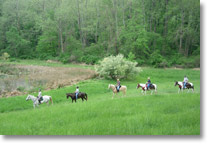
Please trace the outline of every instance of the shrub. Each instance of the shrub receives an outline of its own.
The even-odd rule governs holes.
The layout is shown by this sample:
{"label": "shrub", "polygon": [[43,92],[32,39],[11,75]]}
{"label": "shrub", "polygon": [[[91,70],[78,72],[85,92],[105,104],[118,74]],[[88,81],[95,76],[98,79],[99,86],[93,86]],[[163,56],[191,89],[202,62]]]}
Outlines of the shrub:
{"label": "shrub", "polygon": [[150,59],[150,64],[153,65],[153,66],[158,68],[163,67],[167,67],[168,65],[168,61],[167,63],[166,59],[164,59],[162,55],[161,55],[159,51],[156,50],[156,51],[151,54]]}
{"label": "shrub", "polygon": [[10,56],[7,52],[4,52],[1,57],[3,60],[8,60]]}
{"label": "shrub", "polygon": [[64,53],[65,54],[61,54],[59,58],[59,61],[63,63],[64,64],[71,62],[70,61],[70,54]]}
{"label": "shrub", "polygon": [[82,56],[81,61],[81,62],[85,62],[87,64],[94,64],[98,62],[99,58],[98,56],[88,55],[84,56]]}
{"label": "shrub", "polygon": [[135,62],[135,58],[136,58],[134,54],[131,52],[128,54],[128,60],[131,61]]}
{"label": "shrub", "polygon": [[136,67],[137,63],[138,62],[132,62],[125,59],[123,55],[120,54],[116,56],[111,56],[104,58],[101,62],[100,60],[99,64],[95,66],[95,69],[96,71],[99,75],[104,77],[107,78],[115,79],[120,78],[120,79],[129,77],[134,76],[135,76],[142,70],[138,67]]}
{"label": "shrub", "polygon": [[25,88],[26,87],[19,86],[17,89],[18,91],[23,92],[24,92]]}

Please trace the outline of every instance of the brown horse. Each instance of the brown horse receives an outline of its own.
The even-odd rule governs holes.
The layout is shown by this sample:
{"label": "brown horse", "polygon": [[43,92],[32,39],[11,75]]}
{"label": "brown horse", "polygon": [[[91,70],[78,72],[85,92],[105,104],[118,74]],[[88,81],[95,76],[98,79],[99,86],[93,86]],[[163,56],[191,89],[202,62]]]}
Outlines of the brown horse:
{"label": "brown horse", "polygon": [[[78,95],[78,99],[80,99],[81,97],[83,103],[84,99],[85,99],[87,102],[88,98],[86,93],[84,93],[80,92]],[[68,93],[66,94],[67,100],[70,96],[72,100],[72,104],[75,99],[75,103],[76,101],[76,94],[74,93]]]}

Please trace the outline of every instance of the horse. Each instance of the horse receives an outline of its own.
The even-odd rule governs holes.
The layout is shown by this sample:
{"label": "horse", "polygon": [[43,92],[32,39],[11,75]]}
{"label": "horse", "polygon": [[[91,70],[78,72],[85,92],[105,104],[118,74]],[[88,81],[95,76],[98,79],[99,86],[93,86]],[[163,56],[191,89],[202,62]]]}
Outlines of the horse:
{"label": "horse", "polygon": [[175,81],[175,86],[178,85],[179,87],[178,94],[181,90],[183,92],[184,89],[188,89],[188,93],[190,88],[191,90],[192,88],[192,92],[194,92],[194,87],[193,83],[186,83],[186,88],[184,88],[183,82],[179,81]]}
{"label": "horse", "polygon": [[[38,98],[32,95],[28,95],[26,99],[26,101],[31,100],[33,101],[33,106],[35,109],[35,106],[39,107],[39,103]],[[41,97],[43,97],[43,101],[42,99],[41,104],[43,103],[47,103],[45,104],[49,105],[49,102],[50,100],[53,105],[52,97],[50,96],[45,95]]]}
{"label": "horse", "polygon": [[[109,84],[108,87],[109,90],[111,88],[113,92],[113,97],[111,98],[114,98],[114,94],[117,94],[118,92],[116,86],[112,84]],[[119,90],[120,91],[124,92],[123,93],[123,96],[126,96],[127,87],[125,86],[121,86]]]}
{"label": "horse", "polygon": [[[146,84],[141,84],[143,83],[139,84],[139,82],[136,88],[138,89],[140,86],[142,89],[141,93],[144,94],[144,92],[146,96],[147,86]],[[148,90],[152,91],[151,92],[151,96],[153,92],[154,90],[156,94],[157,92],[157,85],[155,84],[151,84]]]}
{"label": "horse", "polygon": [[[83,103],[84,99],[85,99],[87,102],[88,98],[86,93],[84,93],[80,92],[78,95],[78,99],[80,99],[81,97]],[[68,93],[66,94],[67,100],[70,96],[72,100],[72,104],[75,99],[75,103],[76,101],[76,94],[74,93]]]}

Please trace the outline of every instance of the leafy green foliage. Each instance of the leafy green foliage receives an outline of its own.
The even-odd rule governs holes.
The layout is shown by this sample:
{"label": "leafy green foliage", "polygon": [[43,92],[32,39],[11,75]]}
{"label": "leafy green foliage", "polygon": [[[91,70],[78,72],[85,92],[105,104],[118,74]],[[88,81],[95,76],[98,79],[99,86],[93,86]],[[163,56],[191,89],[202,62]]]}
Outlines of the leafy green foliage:
{"label": "leafy green foliage", "polygon": [[[186,62],[186,67],[197,66],[198,58],[193,58],[200,55],[200,0],[160,0],[156,1],[144,0],[140,1],[126,0],[92,0],[88,1],[74,0],[69,0],[33,1],[20,0],[16,1],[8,0],[2,0],[0,6],[0,55],[6,52],[12,57],[23,59],[29,59],[38,58],[43,60],[52,59],[60,59],[63,63],[76,62],[91,64],[95,64],[105,56],[122,54],[131,61],[135,61],[140,65],[150,65],[156,67],[166,67],[174,65],[181,65]],[[154,58],[151,56],[159,56],[159,58]]]}

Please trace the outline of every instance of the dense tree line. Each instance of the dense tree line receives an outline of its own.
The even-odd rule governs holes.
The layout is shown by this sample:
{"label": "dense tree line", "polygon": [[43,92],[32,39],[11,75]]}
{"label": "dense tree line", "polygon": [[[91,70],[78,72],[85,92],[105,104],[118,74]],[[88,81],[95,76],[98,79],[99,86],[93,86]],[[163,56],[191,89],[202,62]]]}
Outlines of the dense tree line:
{"label": "dense tree line", "polygon": [[147,64],[157,66],[168,66],[176,64],[183,64],[194,67],[200,65],[200,0],[0,0],[0,54],[7,52],[11,57],[25,59],[39,58],[40,59],[57,59],[63,62],[84,62],[93,64],[104,57],[111,55],[123,54],[125,57],[136,61],[140,64]]}

